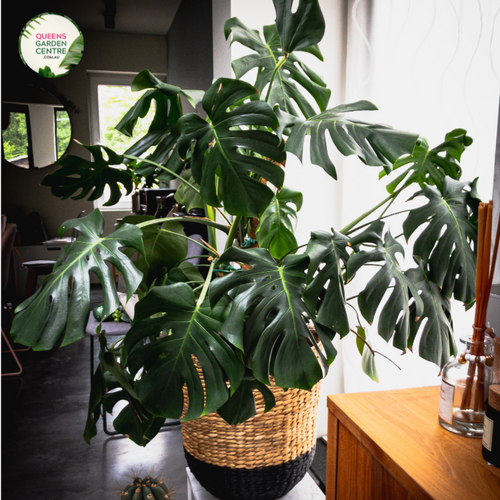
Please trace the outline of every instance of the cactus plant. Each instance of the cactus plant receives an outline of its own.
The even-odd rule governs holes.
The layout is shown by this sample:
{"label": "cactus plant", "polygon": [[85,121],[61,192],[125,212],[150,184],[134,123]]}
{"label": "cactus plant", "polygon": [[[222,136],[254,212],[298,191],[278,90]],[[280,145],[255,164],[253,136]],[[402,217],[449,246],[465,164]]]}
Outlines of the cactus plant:
{"label": "cactus plant", "polygon": [[137,477],[133,478],[131,483],[126,486],[121,493],[121,500],[176,500],[170,495],[174,492],[160,477],[154,478],[149,474],[143,478]]}

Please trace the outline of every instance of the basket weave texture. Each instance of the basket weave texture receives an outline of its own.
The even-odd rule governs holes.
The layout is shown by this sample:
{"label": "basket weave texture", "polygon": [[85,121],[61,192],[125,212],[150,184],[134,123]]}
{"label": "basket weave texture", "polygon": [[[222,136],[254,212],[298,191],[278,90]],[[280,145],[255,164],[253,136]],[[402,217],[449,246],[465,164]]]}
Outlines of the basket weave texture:
{"label": "basket weave texture", "polygon": [[314,388],[309,391],[294,389],[285,390],[275,386],[271,387],[277,404],[269,413],[264,413],[264,400],[259,391],[254,391],[257,413],[252,419],[232,427],[215,413],[210,414],[195,420],[182,423],[182,432],[185,450],[193,457],[208,464],[239,469],[249,469],[279,465],[292,461],[314,449],[316,438],[316,425],[320,386],[319,382]]}

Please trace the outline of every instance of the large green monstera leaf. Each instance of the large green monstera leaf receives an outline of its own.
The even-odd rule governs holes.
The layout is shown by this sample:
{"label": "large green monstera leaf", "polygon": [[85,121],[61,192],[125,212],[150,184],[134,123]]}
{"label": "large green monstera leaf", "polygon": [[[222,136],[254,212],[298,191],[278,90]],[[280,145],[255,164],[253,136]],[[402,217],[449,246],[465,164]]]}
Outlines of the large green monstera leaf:
{"label": "large green monstera leaf", "polygon": [[[183,113],[180,96],[184,96],[194,108],[201,100],[204,92],[193,90],[184,90],[178,87],[162,82],[148,70],[142,70],[134,79],[131,86],[132,91],[140,91],[148,89],[138,100],[117,125],[116,129],[128,136],[132,136],[136,124],[139,119],[145,117],[154,101],[156,105],[154,117],[147,133],[129,148],[124,154],[139,157],[151,147],[156,146],[153,152],[147,157],[150,161],[164,165],[169,169],[177,173],[182,169],[184,163],[176,152],[176,146],[180,134],[177,127],[177,122]],[[152,164],[145,162],[139,162],[135,169],[136,174],[147,175],[157,169]],[[173,179],[166,172],[160,177],[165,181]]]}
{"label": "large green monstera leaf", "polygon": [[232,109],[239,101],[257,93],[256,89],[245,82],[220,77],[209,89],[203,98],[202,105],[208,116],[207,121],[193,113],[184,116],[177,122],[182,135],[179,141],[179,151],[184,157],[193,144],[191,168],[194,179],[199,184],[202,196],[206,202],[213,206],[220,206],[219,195],[227,212],[233,215],[238,215],[258,217],[268,205],[274,194],[270,188],[261,182],[262,177],[278,188],[282,187],[284,175],[282,168],[272,161],[280,163],[286,158],[281,143],[277,136],[266,130],[256,130],[251,127],[264,127],[277,128],[279,124],[273,111],[265,102],[259,101],[246,102]]}
{"label": "large green monstera leaf", "polygon": [[459,164],[462,154],[468,146],[472,143],[472,139],[466,135],[466,131],[462,129],[455,129],[446,135],[445,142],[430,150],[426,140],[422,138],[418,141],[412,154],[403,156],[394,163],[394,171],[408,165],[406,170],[396,178],[387,184],[387,189],[391,194],[400,186],[408,186],[414,183],[418,183],[422,189],[426,185],[435,185],[442,193],[444,177],[447,176],[457,180],[461,177],[461,169]]}
{"label": "large green monstera leaf", "polygon": [[310,159],[312,163],[321,167],[333,178],[337,178],[336,170],[327,147],[327,132],[336,147],[344,156],[355,155],[364,163],[371,166],[382,166],[386,172],[390,172],[393,164],[400,156],[411,153],[419,135],[394,129],[384,125],[367,123],[347,116],[346,113],[376,110],[376,106],[367,101],[359,101],[354,103],[336,106],[308,119],[294,117],[282,111],[277,112],[281,122],[281,129],[290,127],[291,131],[286,144],[285,150],[294,154],[302,161],[305,138],[307,134],[311,134],[310,149]]}
{"label": "large green monstera leaf", "polygon": [[[297,243],[294,233],[297,215],[295,211],[299,211],[302,205],[303,197],[301,192],[284,187],[278,191],[272,201],[261,216],[259,225],[256,232],[257,240],[260,247],[269,249],[271,254],[274,258],[279,259],[283,257],[297,247]],[[295,210],[291,205],[295,205]]]}
{"label": "large green monstera leaf", "polygon": [[424,267],[420,265],[405,272],[406,276],[412,281],[417,288],[423,303],[423,311],[419,317],[416,314],[414,303],[410,306],[412,319],[410,323],[410,335],[408,346],[412,346],[418,332],[422,331],[418,347],[419,356],[434,363],[442,368],[449,360],[451,356],[456,354],[456,349],[451,318],[451,307],[450,300],[444,296],[438,286],[427,278]]}
{"label": "large green monstera leaf", "polygon": [[[126,284],[128,298],[132,295],[141,281],[142,275],[128,258],[119,249],[123,247],[132,247],[144,254],[141,229],[125,224],[107,237],[102,237],[104,226],[104,218],[98,209],[86,217],[67,221],[60,229],[61,237],[67,229],[75,228],[82,233],[59,260],[51,274],[40,289],[17,308],[10,334],[17,342],[37,350],[51,350],[64,332],[63,346],[69,344],[84,337],[90,309],[90,271],[94,272],[102,283],[105,316],[112,314],[119,306],[112,273],[106,262],[114,265],[122,274]],[[70,289],[70,278],[73,284]]]}
{"label": "large green monstera leaf", "polygon": [[[186,383],[189,399],[189,408],[184,418],[188,420],[197,418],[205,414],[215,411],[227,401],[229,394],[234,392],[242,380],[244,369],[242,364],[235,352],[219,334],[221,323],[217,318],[218,314],[210,309],[207,300],[198,305],[194,292],[190,286],[184,283],[177,283],[172,285],[156,287],[136,305],[134,323],[126,337],[123,352],[124,359],[133,378],[143,368],[142,373],[135,384],[138,399],[155,416],[178,418],[182,415],[184,401],[183,388]],[[195,365],[193,357],[197,360],[202,370],[205,383],[204,389]],[[230,393],[226,385],[227,379],[230,384]]]}
{"label": "large green monstera leaf", "polygon": [[134,79],[131,86],[131,91],[140,91],[148,89],[138,100],[134,105],[124,116],[116,126],[116,129],[128,136],[132,137],[135,126],[139,118],[144,118],[149,111],[153,99],[156,104],[154,117],[149,130],[152,131],[164,128],[168,125],[175,124],[183,113],[180,98],[181,94],[185,96],[194,107],[201,98],[202,93],[198,96],[192,96],[189,91],[184,91],[178,87],[162,82],[157,78],[148,70],[142,70]]}
{"label": "large green monstera leaf", "polygon": [[[410,334],[410,300],[414,300],[417,318],[421,316],[423,307],[422,301],[415,286],[401,268],[397,258],[397,254],[404,256],[404,250],[401,244],[394,239],[389,231],[384,234],[384,222],[376,221],[360,234],[350,239],[350,245],[372,244],[376,247],[372,250],[361,250],[351,256],[347,264],[347,276],[350,280],[360,268],[365,265],[380,262],[380,268],[368,282],[365,288],[358,296],[358,303],[361,314],[371,324],[374,320],[377,309],[381,309],[378,325],[378,333],[388,342],[394,334],[393,345],[405,352]],[[388,298],[383,302],[387,290],[391,290]]]}
{"label": "large green monstera leaf", "polygon": [[[264,26],[264,42],[257,32],[248,28],[238,18],[232,18],[225,23],[225,32],[226,38],[232,33],[232,43],[237,42],[256,52],[231,62],[236,78],[241,78],[253,69],[258,68],[258,75],[254,86],[262,93],[266,91],[265,100],[272,106],[278,105],[281,109],[295,116],[299,116],[295,104],[306,118],[317,114],[310,102],[301,91],[306,91],[316,103],[320,111],[324,111],[327,107],[331,92],[321,78],[295,55],[289,52],[284,53],[276,25]],[[315,45],[304,45],[317,34],[316,22],[324,20],[320,17],[309,22],[303,19],[301,25],[305,30],[305,38],[295,40],[306,50],[322,60],[319,48]],[[297,34],[287,25],[282,33],[287,39]],[[324,31],[324,21],[323,23],[320,40]],[[312,37],[306,37],[309,32]]]}
{"label": "large green monstera leaf", "polygon": [[427,186],[414,196],[427,198],[428,202],[421,207],[411,210],[403,225],[404,235],[407,241],[418,229],[422,229],[414,244],[414,254],[422,260],[428,269],[430,280],[442,288],[442,292],[447,298],[452,296],[465,303],[471,303],[475,297],[475,283],[476,257],[473,249],[476,238],[476,228],[472,221],[478,203],[478,199],[475,191],[475,183],[461,182],[446,176],[443,181],[443,195],[435,186]]}
{"label": "large green monstera leaf", "polygon": [[298,4],[294,12],[291,11],[295,0],[273,0],[276,13],[276,25],[281,43],[284,52],[288,54],[296,50],[303,50],[320,42],[323,37],[325,29],[325,21],[318,0],[299,0]]}
{"label": "large green monstera leaf", "polygon": [[133,177],[129,171],[114,166],[122,165],[124,160],[123,156],[117,154],[109,148],[100,145],[94,146],[83,145],[93,156],[94,162],[72,155],[66,156],[56,163],[62,167],[55,172],[44,177],[40,185],[51,187],[52,194],[57,197],[63,199],[69,198],[78,199],[86,198],[90,201],[96,200],[102,196],[107,184],[110,190],[110,197],[103,205],[108,206],[116,204],[120,199],[122,195],[120,184],[126,189],[128,195],[133,189]]}
{"label": "large green monstera leaf", "polygon": [[[244,352],[245,363],[252,371],[257,380],[269,384],[270,375],[275,376],[276,384],[282,387],[291,387],[310,389],[321,379],[335,356],[335,351],[331,343],[333,332],[315,323],[317,333],[326,353],[326,358],[321,352],[306,323],[307,319],[314,319],[302,299],[309,259],[308,255],[288,255],[281,263],[277,263],[265,248],[253,248],[246,251],[232,246],[222,256],[218,263],[237,262],[248,264],[252,269],[236,271],[226,277],[215,280],[211,285],[209,293],[211,305],[215,305],[225,294],[234,295],[229,314],[220,333],[233,344]],[[320,363],[313,351],[312,345],[319,355]]]}
{"label": "large green monstera leaf", "polygon": [[[143,275],[143,283],[141,283],[141,289],[146,290],[151,286],[155,279],[163,277],[168,271],[182,262],[185,258],[187,254],[187,241],[182,224],[178,222],[165,223],[160,227],[158,223],[147,225],[141,228],[143,235],[143,240],[145,249],[144,254],[139,254],[134,261],[134,265]],[[123,219],[122,224],[124,223],[137,225],[142,222],[156,220],[154,216],[128,216]],[[132,251],[130,256],[137,252]]]}
{"label": "large green monstera leaf", "polygon": [[[307,288],[304,293],[304,300],[310,311],[317,311],[316,322],[333,329],[343,337],[350,331],[346,308],[342,270],[349,257],[347,250],[348,239],[337,231],[332,234],[322,231],[316,231],[311,234],[311,238],[306,249],[311,261],[307,276]],[[328,283],[326,293],[322,292]]]}

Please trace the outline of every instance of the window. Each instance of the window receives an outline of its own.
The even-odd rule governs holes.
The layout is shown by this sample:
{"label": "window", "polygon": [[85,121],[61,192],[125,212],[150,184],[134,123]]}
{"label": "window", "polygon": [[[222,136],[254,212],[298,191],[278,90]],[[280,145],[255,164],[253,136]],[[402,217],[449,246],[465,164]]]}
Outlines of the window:
{"label": "window", "polygon": [[[123,153],[143,135],[147,132],[154,115],[153,106],[143,119],[139,120],[135,128],[133,137],[128,137],[115,129],[116,126],[125,114],[146,90],[142,92],[132,92],[131,84],[135,74],[94,72],[90,74],[91,122],[92,144],[100,144],[106,146],[119,153]],[[109,189],[106,188],[103,197],[95,201],[94,206],[102,210],[118,211],[131,209],[131,197],[125,193],[117,204],[110,207],[102,206],[109,197]]]}

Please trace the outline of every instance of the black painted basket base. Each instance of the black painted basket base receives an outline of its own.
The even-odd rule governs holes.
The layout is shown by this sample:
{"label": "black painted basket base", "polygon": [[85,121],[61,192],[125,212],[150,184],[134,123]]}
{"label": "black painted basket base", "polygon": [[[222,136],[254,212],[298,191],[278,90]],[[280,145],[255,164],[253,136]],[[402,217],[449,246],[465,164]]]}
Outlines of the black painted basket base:
{"label": "black painted basket base", "polygon": [[279,465],[249,469],[240,469],[218,466],[200,461],[191,455],[185,450],[185,454],[188,465],[192,473],[204,488],[220,500],[274,500],[280,498],[290,491],[306,474],[314,457],[315,447],[310,451],[293,460]]}

